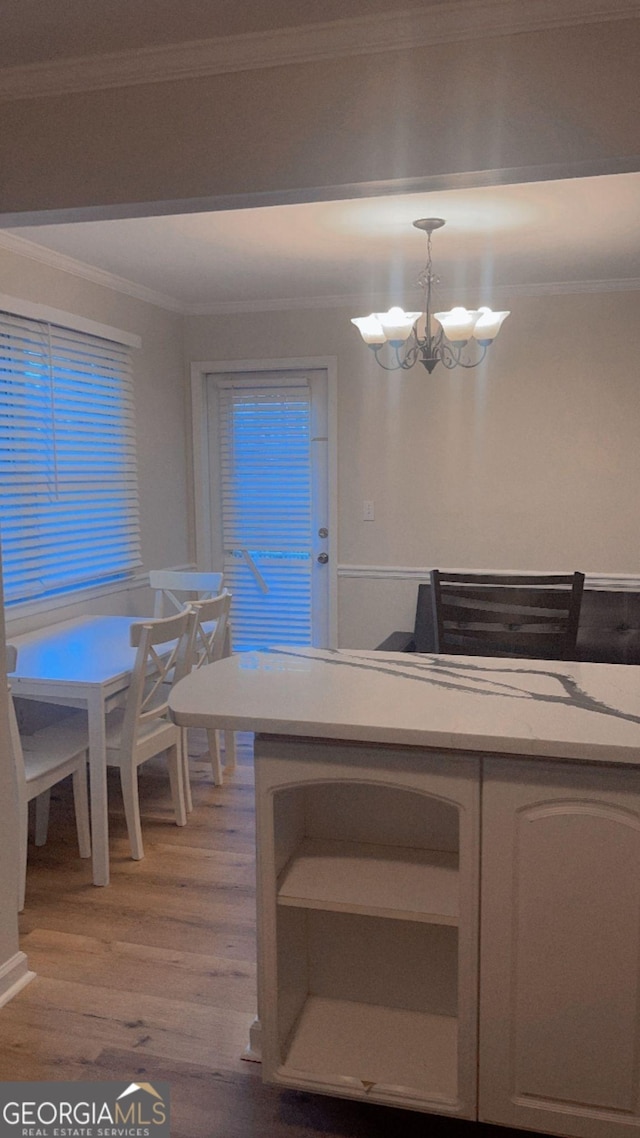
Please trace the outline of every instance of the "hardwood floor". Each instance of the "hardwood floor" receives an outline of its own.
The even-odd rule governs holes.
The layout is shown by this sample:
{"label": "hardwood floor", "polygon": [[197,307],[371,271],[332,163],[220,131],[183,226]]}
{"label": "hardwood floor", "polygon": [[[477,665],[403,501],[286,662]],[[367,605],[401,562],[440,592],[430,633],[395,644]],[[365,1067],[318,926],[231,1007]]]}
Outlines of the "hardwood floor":
{"label": "hardwood floor", "polygon": [[130,859],[116,771],[109,771],[112,884],[103,890],[91,886],[90,863],[77,857],[70,784],[53,790],[49,841],[44,848],[29,847],[26,907],[21,919],[22,945],[37,978],[1,1011],[0,1072],[1,1080],[167,1080],[171,1087],[172,1138],[385,1138],[402,1134],[404,1138],[507,1138],[523,1132],[262,1086],[259,1065],[240,1059],[255,1011],[254,826],[251,736],[240,736],[238,763],[221,788],[212,787],[204,732],[190,732],[195,809],[184,829],[174,826],[166,772],[161,759],[146,763],[140,774],[145,859],[137,863]]}

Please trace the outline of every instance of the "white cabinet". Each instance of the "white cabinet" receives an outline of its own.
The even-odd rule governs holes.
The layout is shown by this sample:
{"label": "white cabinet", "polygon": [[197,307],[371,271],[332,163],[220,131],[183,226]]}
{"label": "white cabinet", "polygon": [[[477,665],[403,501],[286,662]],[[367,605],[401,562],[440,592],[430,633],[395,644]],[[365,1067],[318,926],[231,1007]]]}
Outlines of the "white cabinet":
{"label": "white cabinet", "polygon": [[479,1114],[481,1120],[581,1138],[627,1138],[640,1127],[640,779],[638,770],[495,759],[484,761],[483,798],[480,1073]]}
{"label": "white cabinet", "polygon": [[460,757],[453,766],[446,757],[417,750],[266,737],[256,740],[256,770],[258,834],[260,1012],[264,1077],[270,1082],[470,1118],[476,1117],[477,950],[479,776],[477,760]]}
{"label": "white cabinet", "polygon": [[[268,1081],[470,1118],[577,1138],[640,1137],[640,667],[602,664],[353,651],[286,648],[230,658],[181,681],[171,702],[179,724],[269,732],[256,745],[258,847],[259,1014],[265,1031],[251,1033],[255,1054],[260,1043]],[[477,1045],[479,1000],[483,1019]]]}
{"label": "white cabinet", "polygon": [[257,740],[260,1019],[264,1078],[270,1082],[576,1138],[626,1138],[640,1130],[640,770],[379,746],[265,737]]}

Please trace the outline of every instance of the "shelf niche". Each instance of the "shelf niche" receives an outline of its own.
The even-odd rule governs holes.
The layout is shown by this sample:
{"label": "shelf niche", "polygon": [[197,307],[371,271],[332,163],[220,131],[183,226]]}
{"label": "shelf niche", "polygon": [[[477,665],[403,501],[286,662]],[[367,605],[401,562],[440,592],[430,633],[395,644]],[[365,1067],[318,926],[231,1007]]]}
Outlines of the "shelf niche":
{"label": "shelf niche", "polygon": [[273,794],[277,882],[277,935],[279,1078],[291,1084],[314,1085],[325,1092],[361,1096],[371,1090],[377,1099],[426,1102],[453,1109],[457,1099],[458,922],[458,809],[453,804],[412,790],[355,782],[332,782],[287,788]]}

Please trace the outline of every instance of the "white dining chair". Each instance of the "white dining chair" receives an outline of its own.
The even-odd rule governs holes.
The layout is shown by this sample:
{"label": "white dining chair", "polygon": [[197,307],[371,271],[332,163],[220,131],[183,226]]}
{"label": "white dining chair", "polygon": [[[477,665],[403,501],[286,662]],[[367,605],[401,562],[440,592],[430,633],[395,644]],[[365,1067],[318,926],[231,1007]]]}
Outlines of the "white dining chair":
{"label": "white dining chair", "polygon": [[144,857],[139,804],[138,767],[166,750],[172,800],[177,826],[184,826],[187,822],[183,785],[181,729],[169,719],[167,699],[171,684],[182,678],[188,666],[189,642],[192,631],[189,611],[185,608],[181,613],[165,618],[145,620],[131,625],[131,644],[137,651],[124,708],[118,708],[108,714],[106,720],[106,743],[107,765],[119,768],[126,822],[133,859],[140,860]]}
{"label": "white dining chair", "polygon": [[[35,845],[42,846],[47,841],[51,788],[72,775],[75,814],[79,851],[81,858],[90,858],[91,849],[87,781],[87,764],[88,732],[86,715],[81,712],[71,714],[59,722],[41,729],[31,735],[20,736],[10,685],[8,691],[9,731],[10,744],[17,781],[19,829],[18,910],[23,911],[25,903],[28,844],[28,807],[31,800],[36,799]],[[7,669],[10,673],[16,669],[17,657],[15,646],[7,645]]]}
{"label": "white dining chair", "polygon": [[[191,605],[190,670],[195,670],[206,664],[214,663],[230,653],[229,617],[232,595],[227,589],[213,599],[196,602]],[[220,731],[208,728],[207,735],[214,785],[220,785],[223,780],[223,774],[220,749]],[[184,729],[183,764],[187,810],[191,810],[192,806],[188,759],[187,737],[187,729]],[[231,768],[235,762],[234,732],[225,732],[225,751],[226,767]]]}
{"label": "white dining chair", "polygon": [[162,617],[168,612],[180,611],[193,601],[208,599],[220,593],[223,586],[223,574],[215,572],[203,572],[175,570],[150,570],[149,575],[149,583],[154,592],[154,618]]}

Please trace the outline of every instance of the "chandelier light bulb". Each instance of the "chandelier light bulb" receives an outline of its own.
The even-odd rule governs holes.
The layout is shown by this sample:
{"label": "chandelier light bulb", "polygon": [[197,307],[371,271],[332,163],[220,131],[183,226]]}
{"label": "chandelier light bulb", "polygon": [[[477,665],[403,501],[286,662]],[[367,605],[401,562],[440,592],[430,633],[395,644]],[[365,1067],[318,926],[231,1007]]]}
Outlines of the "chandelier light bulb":
{"label": "chandelier light bulb", "polygon": [[478,311],[478,316],[473,331],[473,335],[475,339],[481,342],[491,342],[497,335],[503,322],[510,313],[508,311],[498,312],[493,312],[489,307],[480,307]]}
{"label": "chandelier light bulb", "polygon": [[453,343],[460,342],[464,343],[470,339],[473,334],[478,314],[477,310],[469,310],[459,305],[448,312],[434,313],[434,317],[441,325],[448,340]]}
{"label": "chandelier light bulb", "polygon": [[415,323],[421,315],[421,312],[406,312],[401,308],[396,306],[389,309],[388,312],[375,314],[388,340],[392,342],[405,342],[411,334]]}
{"label": "chandelier light bulb", "polygon": [[380,345],[386,343],[387,337],[377,316],[373,313],[366,317],[352,318],[351,322],[358,328],[365,343],[371,345]]}

